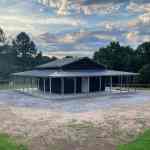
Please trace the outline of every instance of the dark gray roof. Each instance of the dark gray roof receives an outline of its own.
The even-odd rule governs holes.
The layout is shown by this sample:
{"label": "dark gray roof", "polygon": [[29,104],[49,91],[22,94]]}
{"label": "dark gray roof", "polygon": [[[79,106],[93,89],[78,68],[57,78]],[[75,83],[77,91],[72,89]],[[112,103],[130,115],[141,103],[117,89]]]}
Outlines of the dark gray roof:
{"label": "dark gray roof", "polygon": [[71,63],[80,59],[82,58],[64,58],[62,59],[58,59],[48,63],[35,67],[40,69],[44,68],[59,68],[63,66]]}
{"label": "dark gray roof", "polygon": [[140,74],[136,73],[126,72],[121,71],[107,70],[79,70],[66,71],[60,70],[31,70],[33,71],[29,71],[17,73],[12,74],[15,76],[20,76],[37,77],[80,77],[97,76],[122,76],[120,75],[125,76],[135,76]]}

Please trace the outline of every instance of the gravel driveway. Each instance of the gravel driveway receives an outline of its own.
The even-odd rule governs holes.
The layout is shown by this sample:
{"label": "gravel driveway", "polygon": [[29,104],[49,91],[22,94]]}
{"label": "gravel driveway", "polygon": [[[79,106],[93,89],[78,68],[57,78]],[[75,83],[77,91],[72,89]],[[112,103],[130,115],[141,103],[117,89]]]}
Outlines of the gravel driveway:
{"label": "gravel driveway", "polygon": [[53,100],[49,100],[35,97],[25,94],[13,91],[1,91],[0,94],[0,104],[2,104],[12,106],[29,108],[46,109],[57,111],[59,110],[59,111],[75,113],[86,112],[95,111],[100,109],[104,109],[111,108],[117,105],[133,105],[143,103],[150,101],[150,92],[148,91],[141,91],[134,93],[135,92],[129,93],[122,93],[114,94],[106,96],[96,97],[89,97],[83,98],[71,99],[63,100],[65,99]]}
{"label": "gravel driveway", "polygon": [[118,143],[123,142],[128,142],[135,137],[138,133],[143,131],[146,128],[150,127],[150,91],[139,91],[136,93],[129,93],[115,94],[107,96],[95,97],[61,100],[50,100],[34,97],[20,93],[12,91],[0,91],[0,132],[5,132],[14,136],[16,136],[20,139],[26,139],[30,150],[55,150],[53,149],[64,150],[68,149],[77,150],[89,150],[93,149],[98,150],[115,150]]}

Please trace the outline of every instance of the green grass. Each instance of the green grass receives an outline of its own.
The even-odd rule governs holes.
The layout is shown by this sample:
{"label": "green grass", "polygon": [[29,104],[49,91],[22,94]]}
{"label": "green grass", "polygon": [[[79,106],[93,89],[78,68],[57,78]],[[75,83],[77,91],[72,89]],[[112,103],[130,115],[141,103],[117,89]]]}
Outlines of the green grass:
{"label": "green grass", "polygon": [[5,134],[0,134],[0,150],[27,150],[27,147],[26,146],[21,144],[17,144],[15,139],[12,138]]}
{"label": "green grass", "polygon": [[143,133],[145,134],[140,135],[137,139],[132,142],[128,144],[120,145],[118,146],[117,150],[150,150],[150,130],[148,130]]}

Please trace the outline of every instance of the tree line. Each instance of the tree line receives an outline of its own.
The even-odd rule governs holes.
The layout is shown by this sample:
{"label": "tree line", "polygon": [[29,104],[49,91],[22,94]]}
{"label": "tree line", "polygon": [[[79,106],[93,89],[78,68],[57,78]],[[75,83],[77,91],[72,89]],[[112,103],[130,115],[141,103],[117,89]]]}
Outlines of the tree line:
{"label": "tree line", "polygon": [[[15,38],[10,41],[8,40],[4,31],[0,28],[0,79],[7,79],[11,73],[23,71],[32,69],[33,68],[38,65],[40,65],[54,60],[58,58],[54,57],[43,56],[42,52],[38,51],[38,50],[34,42],[29,36],[27,33],[23,32],[19,33]],[[123,46],[118,42],[111,42],[110,44],[104,47],[99,48],[99,50],[94,53],[93,58],[97,63],[103,64],[109,69],[110,69],[133,72],[138,72],[141,74],[138,78],[138,82],[141,83],[146,84],[150,84],[150,42],[145,42],[141,44],[135,49],[129,46]],[[71,56],[65,56],[68,57],[73,57]]]}
{"label": "tree line", "polygon": [[138,82],[142,84],[150,84],[150,42],[145,42],[141,44],[135,49],[129,46],[121,46],[119,42],[111,42],[110,44],[105,47],[99,48],[99,50],[98,51],[94,53],[93,59],[99,63],[103,64],[109,69],[119,70],[123,71],[136,72],[140,73],[139,77],[138,78]]}
{"label": "tree line", "polygon": [[23,32],[19,33],[15,38],[10,41],[8,40],[4,31],[0,28],[0,80],[7,79],[11,73],[23,71],[31,69],[38,65],[40,65],[53,60],[58,59],[55,57],[51,57],[43,56],[42,52],[39,52],[35,44],[31,39],[27,33]]}

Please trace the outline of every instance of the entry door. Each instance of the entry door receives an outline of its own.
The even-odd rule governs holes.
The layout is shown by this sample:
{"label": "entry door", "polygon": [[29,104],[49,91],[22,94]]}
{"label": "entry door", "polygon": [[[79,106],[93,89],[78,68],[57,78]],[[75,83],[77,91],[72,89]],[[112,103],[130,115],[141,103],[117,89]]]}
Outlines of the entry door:
{"label": "entry door", "polygon": [[83,77],[82,80],[82,93],[88,93],[89,91],[89,78],[85,77]]}

